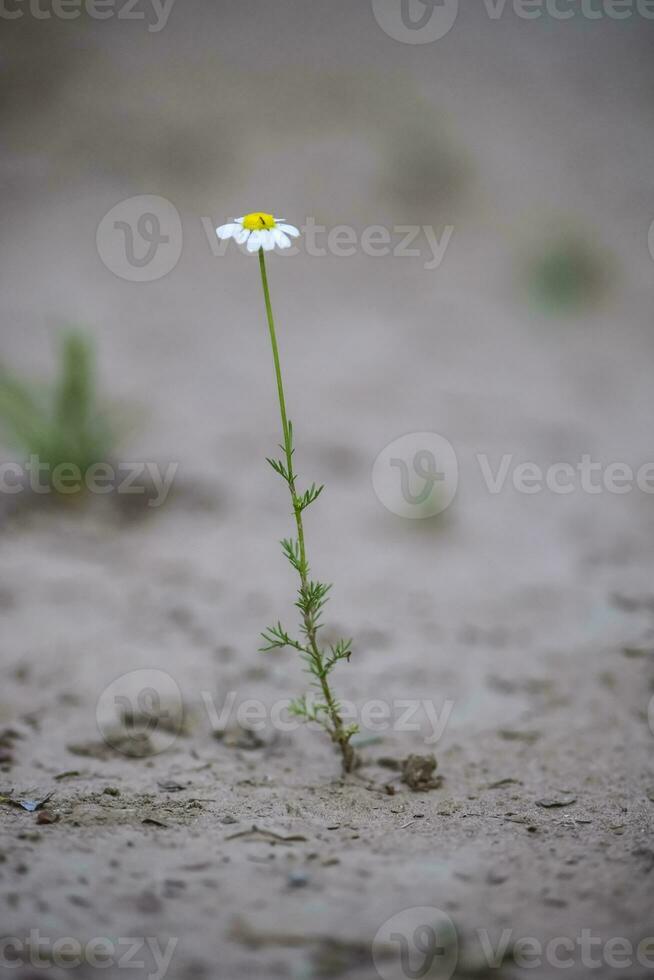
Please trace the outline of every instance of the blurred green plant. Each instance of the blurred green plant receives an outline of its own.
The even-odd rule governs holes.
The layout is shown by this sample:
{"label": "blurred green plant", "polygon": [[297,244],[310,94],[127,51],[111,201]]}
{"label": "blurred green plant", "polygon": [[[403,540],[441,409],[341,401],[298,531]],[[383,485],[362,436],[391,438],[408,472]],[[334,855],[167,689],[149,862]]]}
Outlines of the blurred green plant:
{"label": "blurred green plant", "polygon": [[556,314],[578,313],[597,306],[608,285],[608,271],[606,259],[600,251],[578,236],[566,236],[550,242],[534,253],[527,265],[527,288],[534,304],[546,312]]}
{"label": "blurred green plant", "polygon": [[430,129],[426,131],[423,123],[410,117],[393,130],[383,157],[386,163],[386,173],[382,180],[381,187],[383,195],[398,203],[411,218],[422,222],[426,212],[430,221],[435,221],[437,214],[451,216],[469,182],[471,171],[471,166],[464,152],[450,140],[443,127],[436,131]]}
{"label": "blurred green plant", "polygon": [[6,444],[30,457],[36,455],[51,479],[54,469],[61,464],[72,464],[78,468],[82,477],[94,464],[110,460],[117,438],[117,430],[108,413],[99,403],[94,349],[91,342],[81,331],[70,329],[62,336],[59,353],[58,375],[53,385],[48,386],[38,382],[21,378],[0,365],[0,437]]}

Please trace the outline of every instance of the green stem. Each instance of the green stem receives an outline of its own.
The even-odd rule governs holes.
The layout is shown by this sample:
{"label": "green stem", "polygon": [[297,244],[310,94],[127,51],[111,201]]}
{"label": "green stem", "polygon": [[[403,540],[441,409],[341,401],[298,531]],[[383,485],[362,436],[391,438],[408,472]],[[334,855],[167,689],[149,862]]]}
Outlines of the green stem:
{"label": "green stem", "polygon": [[[301,506],[297,496],[293,463],[292,428],[287,415],[279,353],[263,249],[259,249],[259,263],[276,379],[283,434],[289,488],[296,524],[300,557],[299,572],[302,591],[305,595],[308,585],[308,566]],[[326,676],[322,653],[317,642],[317,628],[312,616],[303,612],[303,621],[310,654],[317,671],[331,724],[330,735],[341,751],[344,771],[350,772],[354,764],[354,750],[351,746]]]}

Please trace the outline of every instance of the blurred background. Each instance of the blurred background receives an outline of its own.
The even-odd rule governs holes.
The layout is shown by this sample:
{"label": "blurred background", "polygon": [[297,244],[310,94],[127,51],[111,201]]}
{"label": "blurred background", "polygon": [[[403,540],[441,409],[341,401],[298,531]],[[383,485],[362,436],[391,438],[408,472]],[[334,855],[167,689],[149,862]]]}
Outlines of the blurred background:
{"label": "blurred background", "polygon": [[[310,532],[325,567],[343,577],[339,601],[383,576],[400,613],[407,592],[423,590],[438,602],[445,569],[457,601],[469,602],[471,590],[554,583],[578,576],[580,562],[648,559],[651,498],[644,494],[515,494],[510,483],[495,497],[485,488],[475,454],[487,454],[494,472],[505,453],[517,462],[577,462],[585,452],[602,462],[623,461],[637,468],[651,457],[652,259],[650,252],[651,24],[634,10],[631,18],[522,19],[509,4],[499,15],[463,4],[448,34],[429,43],[404,43],[397,3],[375,5],[204,3],[113,10],[112,18],[38,19],[17,5],[23,16],[5,22],[2,46],[3,122],[2,364],[14,373],[47,379],[55,374],[59,332],[74,323],[94,342],[102,399],[123,405],[129,424],[114,457],[180,464],[175,487],[191,496],[147,527],[130,530],[166,552],[168,535],[177,560],[187,553],[198,572],[239,581],[268,595],[278,558],[270,542],[284,530],[286,500],[261,461],[278,439],[275,395],[256,264],[232,246],[219,255],[212,227],[249,210],[271,210],[300,226],[321,225],[313,252],[271,257],[270,276],[303,475],[330,484]],[[461,473],[456,501],[439,520],[401,521],[385,510],[370,487],[371,466],[382,449],[399,435],[434,430],[454,445]],[[379,224],[387,231],[390,255],[365,255],[361,234]],[[346,249],[327,236],[347,225],[355,245]],[[436,259],[422,226],[443,249]],[[139,227],[142,210],[159,223]],[[195,514],[215,504],[221,517]]]}
{"label": "blurred background", "polygon": [[[444,36],[418,43],[415,22],[431,8],[413,0],[408,28],[399,2],[178,0],[167,8],[142,0],[127,16],[117,1],[107,19],[40,17],[17,0],[0,40],[2,235],[0,247],[1,365],[20,379],[55,379],[61,333],[73,324],[93,346],[98,402],[122,416],[107,449],[112,460],[178,464],[172,491],[162,507],[104,498],[56,504],[24,494],[0,500],[2,657],[16,687],[6,698],[25,711],[52,711],[52,690],[73,685],[82,707],[57,702],[44,751],[52,768],[70,732],[89,734],[89,713],[103,686],[127,668],[156,666],[170,671],[191,701],[200,689],[242,684],[263,699],[297,692],[305,682],[291,655],[261,665],[257,631],[292,610],[293,581],[275,543],[291,530],[284,488],[264,462],[279,440],[276,397],[256,259],[217,243],[212,228],[252,210],[271,211],[298,226],[321,226],[314,249],[303,236],[295,255],[271,254],[268,266],[301,478],[328,484],[306,519],[314,572],[336,585],[328,619],[358,639],[351,669],[336,677],[355,701],[383,688],[389,697],[429,693],[456,701],[445,739],[473,755],[499,724],[541,727],[561,778],[595,767],[612,780],[618,744],[622,777],[641,784],[651,756],[649,659],[623,657],[623,649],[650,650],[654,641],[651,602],[654,497],[644,492],[519,493],[510,478],[517,463],[623,462],[635,470],[652,460],[654,259],[652,83],[654,23],[635,8],[626,19],[555,16],[526,19],[513,7],[466,3],[433,7],[433,17],[455,17]],[[405,520],[374,490],[373,465],[386,446],[408,433],[438,432],[454,447],[459,486],[450,507],[435,516]],[[484,482],[478,454],[496,471],[507,453],[512,466],[502,491],[492,495]],[[371,255],[361,236],[374,225],[389,233],[389,254]],[[309,733],[300,751],[331,765],[319,737]],[[2,460],[20,460],[29,448],[6,441]],[[414,493],[423,486],[412,455],[405,459]],[[345,225],[349,248],[332,231]]]}

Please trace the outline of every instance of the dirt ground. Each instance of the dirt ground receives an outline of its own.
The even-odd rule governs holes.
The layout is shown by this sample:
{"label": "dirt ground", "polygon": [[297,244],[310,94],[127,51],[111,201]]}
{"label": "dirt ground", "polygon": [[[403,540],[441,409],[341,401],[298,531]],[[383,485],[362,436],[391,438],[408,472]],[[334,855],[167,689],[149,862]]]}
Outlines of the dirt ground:
{"label": "dirt ground", "polygon": [[[644,60],[650,25],[491,22],[467,8],[451,36],[419,49],[385,37],[367,5],[210,5],[194,1],[174,12],[162,33],[149,36],[141,24],[10,23],[2,70],[16,97],[5,107],[4,210],[0,270],[4,360],[28,373],[52,371],[52,330],[67,320],[85,324],[98,343],[103,393],[135,416],[121,458],[180,463],[173,491],[160,509],[113,497],[68,504],[10,498],[1,503],[0,885],[1,933],[22,942],[20,962],[0,967],[15,978],[163,977],[175,980],[449,977],[587,976],[579,942],[585,929],[597,937],[593,975],[642,979],[654,966],[616,946],[654,937],[654,707],[654,497],[645,493],[488,493],[477,459],[576,463],[582,456],[639,467],[652,459],[652,331],[651,68]],[[423,258],[272,257],[270,270],[301,474],[328,487],[307,518],[314,573],[336,583],[326,621],[355,639],[355,654],[334,676],[339,693],[360,708],[375,698],[390,706],[396,723],[378,732],[363,724],[360,769],[346,779],[321,732],[277,730],[270,720],[256,739],[237,729],[237,708],[253,698],[268,708],[307,687],[293,653],[258,654],[258,632],[279,616],[291,623],[293,583],[275,542],[290,531],[286,498],[264,461],[279,440],[272,372],[255,263],[236,252],[213,256],[202,226],[268,203],[294,222],[455,226],[443,265],[426,272]],[[407,432],[438,431],[456,447],[460,471],[457,499],[439,518],[408,522],[386,511],[372,489],[371,468],[382,447]],[[185,244],[177,268],[155,283],[125,282],[105,268],[94,245],[97,223],[116,202],[143,193],[165,195],[181,213]],[[597,305],[566,317],[535,310],[521,284],[522,259],[530,247],[559,225],[582,231],[606,256],[606,289]],[[116,692],[134,698],[144,687],[159,690],[163,719],[126,754],[107,731]],[[396,961],[397,937],[448,919],[459,941],[455,966],[448,932],[430,972]],[[431,752],[438,758],[439,787],[421,793],[402,783],[393,760]],[[51,943],[63,938],[114,942],[106,962],[56,965]],[[397,722],[406,701],[430,702],[415,731]],[[515,946],[530,936],[542,945],[570,938],[525,964]],[[416,176],[424,150],[440,177],[432,184]],[[47,939],[40,968],[33,963],[34,930]],[[14,804],[53,795],[34,813]],[[487,946],[506,951],[489,964]],[[221,712],[227,734],[213,734]]]}

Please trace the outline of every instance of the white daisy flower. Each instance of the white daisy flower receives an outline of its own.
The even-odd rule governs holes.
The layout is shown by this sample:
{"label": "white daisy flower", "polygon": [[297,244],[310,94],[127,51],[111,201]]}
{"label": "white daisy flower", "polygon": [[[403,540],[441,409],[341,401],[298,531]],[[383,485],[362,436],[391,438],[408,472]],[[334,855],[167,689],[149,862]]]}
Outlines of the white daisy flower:
{"label": "white daisy flower", "polygon": [[276,244],[281,250],[291,246],[291,237],[297,237],[300,233],[296,227],[286,223],[281,219],[277,219],[271,214],[260,212],[255,212],[235,219],[230,223],[220,226],[215,230],[220,239],[226,239],[233,238],[239,244],[245,244],[248,252],[255,253],[261,249],[268,251],[273,250]]}

